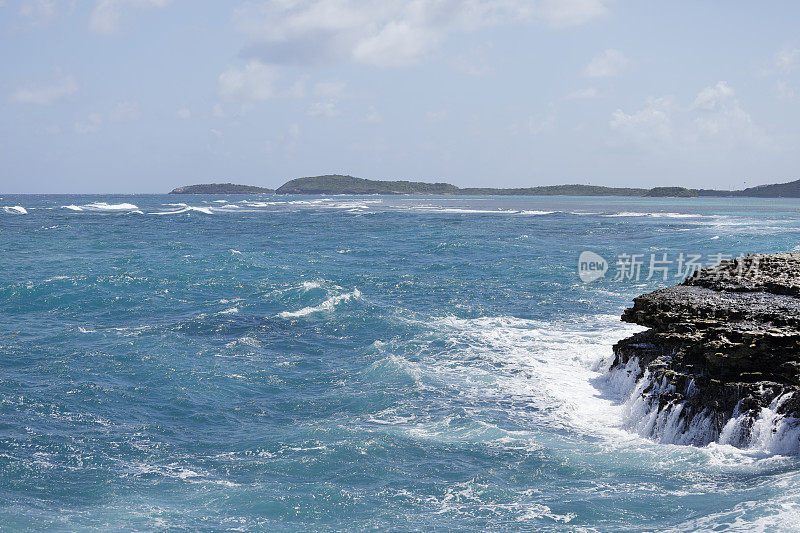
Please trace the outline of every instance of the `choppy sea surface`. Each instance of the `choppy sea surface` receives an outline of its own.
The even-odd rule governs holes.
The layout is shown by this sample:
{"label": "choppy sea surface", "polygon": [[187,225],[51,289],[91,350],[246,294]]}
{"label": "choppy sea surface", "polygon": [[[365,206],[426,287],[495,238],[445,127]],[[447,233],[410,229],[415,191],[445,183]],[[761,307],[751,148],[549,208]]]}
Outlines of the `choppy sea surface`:
{"label": "choppy sea surface", "polygon": [[[635,295],[681,280],[677,264],[647,280],[650,258],[676,260],[680,254],[698,254],[705,263],[715,256],[800,249],[799,200],[511,197],[169,196],[5,196],[0,204],[0,530],[19,530],[520,531],[785,531],[800,529],[800,462],[798,458],[713,444],[702,448],[656,443],[625,429],[621,401],[602,385],[613,343],[641,328],[620,322],[619,315]],[[578,255],[588,249],[610,261],[607,276],[588,284],[578,279]],[[633,253],[643,256],[640,277],[622,275],[614,263]]]}

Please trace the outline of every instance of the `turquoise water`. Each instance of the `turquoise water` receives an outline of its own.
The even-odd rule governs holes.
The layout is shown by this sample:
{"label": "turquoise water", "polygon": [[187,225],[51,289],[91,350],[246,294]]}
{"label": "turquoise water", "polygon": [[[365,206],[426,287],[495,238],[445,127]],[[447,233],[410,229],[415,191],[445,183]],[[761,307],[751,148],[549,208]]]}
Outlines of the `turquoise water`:
{"label": "turquoise water", "polygon": [[[710,255],[795,250],[800,242],[800,201],[715,199],[192,196],[4,196],[0,202],[0,268],[0,527],[9,530],[253,529],[291,531],[361,530],[714,531],[790,530],[800,527],[800,464],[796,458],[717,445],[698,448],[655,443],[625,430],[619,399],[604,389],[602,375],[615,341],[639,329],[617,319],[634,295],[678,280],[614,279],[614,258],[624,254]],[[578,254],[592,250],[612,262],[607,277],[586,285],[577,276]]]}

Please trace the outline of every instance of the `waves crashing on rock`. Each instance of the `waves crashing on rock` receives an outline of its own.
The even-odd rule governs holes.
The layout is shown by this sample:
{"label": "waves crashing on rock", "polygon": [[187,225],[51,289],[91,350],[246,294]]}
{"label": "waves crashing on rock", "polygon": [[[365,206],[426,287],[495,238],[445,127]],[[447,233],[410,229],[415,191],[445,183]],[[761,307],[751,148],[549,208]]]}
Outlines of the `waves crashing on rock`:
{"label": "waves crashing on rock", "polygon": [[770,255],[756,254],[724,262],[716,267],[701,270],[679,285],[658,290],[635,298],[633,306],[624,312],[622,320],[651,328],[617,343],[607,379],[610,386],[625,399],[626,419],[628,428],[661,442],[702,446],[714,442],[790,455],[800,455],[800,359],[800,252]]}

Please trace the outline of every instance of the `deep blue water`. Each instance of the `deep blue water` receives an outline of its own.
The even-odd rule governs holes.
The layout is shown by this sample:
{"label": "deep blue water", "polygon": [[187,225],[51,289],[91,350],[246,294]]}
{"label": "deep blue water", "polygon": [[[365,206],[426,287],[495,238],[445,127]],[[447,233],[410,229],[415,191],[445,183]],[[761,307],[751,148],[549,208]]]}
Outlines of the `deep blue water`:
{"label": "deep blue water", "polygon": [[[0,213],[0,528],[6,530],[393,530],[714,531],[791,530],[800,526],[800,463],[794,458],[716,445],[700,448],[658,444],[621,429],[619,404],[598,383],[614,342],[639,329],[617,318],[636,294],[679,281],[677,269],[667,279],[614,280],[614,260],[622,254],[662,255],[697,254],[709,262],[713,255],[796,250],[800,241],[800,201],[739,199],[340,197],[138,195],[134,196],[4,196]],[[605,278],[586,285],[577,276],[578,254],[591,249],[613,263]]]}

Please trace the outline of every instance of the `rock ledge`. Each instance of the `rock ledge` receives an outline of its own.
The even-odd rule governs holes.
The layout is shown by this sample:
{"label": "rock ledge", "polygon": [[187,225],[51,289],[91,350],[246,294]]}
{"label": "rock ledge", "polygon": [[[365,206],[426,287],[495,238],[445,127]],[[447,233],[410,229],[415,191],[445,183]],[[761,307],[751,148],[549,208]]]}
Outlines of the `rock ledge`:
{"label": "rock ledge", "polygon": [[701,270],[679,285],[658,290],[635,298],[633,306],[624,312],[622,320],[651,328],[615,344],[611,373],[627,377],[632,387],[628,403],[631,426],[648,436],[667,442],[704,445],[714,441],[742,447],[763,446],[783,453],[798,453],[800,446],[800,386],[800,253],[756,254],[725,262],[716,267]]}

